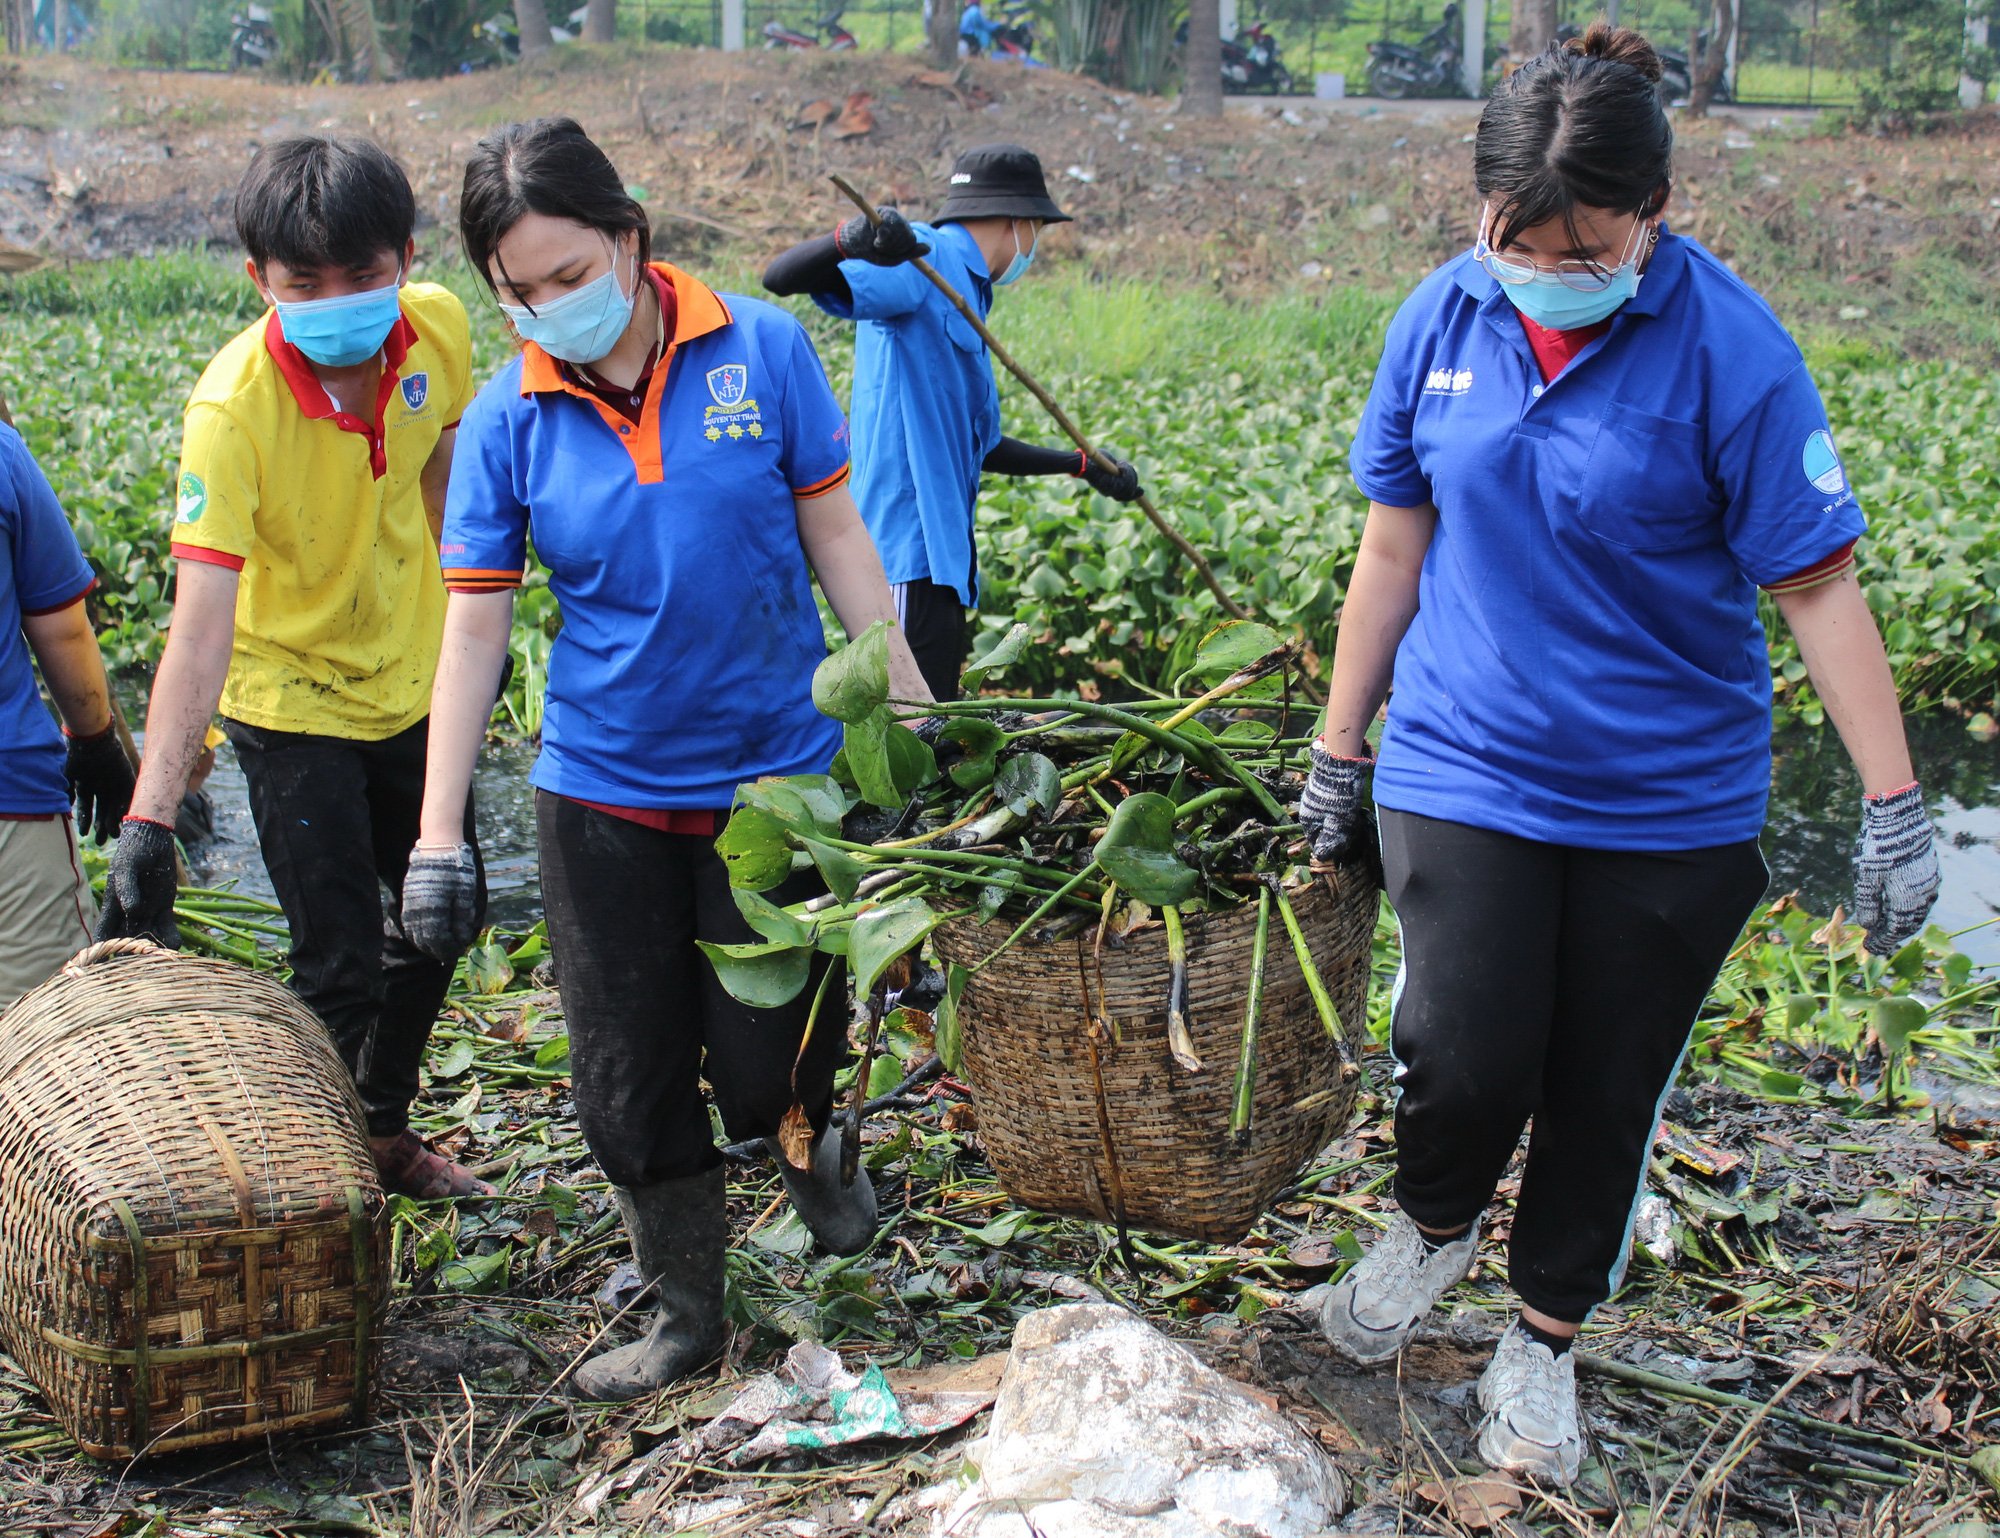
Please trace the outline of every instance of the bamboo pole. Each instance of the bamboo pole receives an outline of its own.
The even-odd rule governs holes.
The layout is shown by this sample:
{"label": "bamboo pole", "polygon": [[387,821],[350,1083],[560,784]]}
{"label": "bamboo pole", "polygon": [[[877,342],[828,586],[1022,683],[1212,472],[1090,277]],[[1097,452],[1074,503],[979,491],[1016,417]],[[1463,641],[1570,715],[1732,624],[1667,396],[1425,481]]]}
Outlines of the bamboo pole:
{"label": "bamboo pole", "polygon": [[[910,262],[952,304],[981,337],[996,359],[1026,387],[1076,446],[1101,469],[1116,474],[1117,463],[1088,440],[1058,401],[1007,351],[958,291],[920,256]],[[1244,620],[1253,617],[1224,590],[1205,556],[1159,512],[1148,496],[1142,493],[1137,500],[1138,506],[1160,534],[1170,542],[1195,569],[1231,619]],[[870,201],[843,177],[834,172],[829,179],[874,224],[880,223],[880,214]]]}

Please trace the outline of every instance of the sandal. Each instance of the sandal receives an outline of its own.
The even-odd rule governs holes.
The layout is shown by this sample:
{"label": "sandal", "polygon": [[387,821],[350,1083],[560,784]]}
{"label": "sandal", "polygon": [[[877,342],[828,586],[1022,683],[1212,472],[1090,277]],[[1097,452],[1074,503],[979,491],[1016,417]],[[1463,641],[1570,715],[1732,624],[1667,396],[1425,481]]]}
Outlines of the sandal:
{"label": "sandal", "polygon": [[468,1168],[432,1151],[415,1132],[407,1129],[386,1143],[371,1140],[371,1148],[385,1191],[418,1200],[493,1197],[499,1194],[497,1188],[472,1174]]}

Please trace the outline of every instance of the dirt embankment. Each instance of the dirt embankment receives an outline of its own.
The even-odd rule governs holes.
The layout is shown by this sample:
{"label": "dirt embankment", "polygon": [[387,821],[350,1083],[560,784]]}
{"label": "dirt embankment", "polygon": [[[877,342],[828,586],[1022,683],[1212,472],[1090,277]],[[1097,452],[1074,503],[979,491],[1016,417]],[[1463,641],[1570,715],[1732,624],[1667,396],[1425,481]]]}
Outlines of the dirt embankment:
{"label": "dirt embankment", "polygon": [[[1057,195],[1078,218],[1065,242],[1099,268],[1236,285],[1320,281],[1402,284],[1468,239],[1476,204],[1470,186],[1471,104],[1270,103],[1205,124],[1177,116],[1172,101],[1133,97],[1072,76],[980,62],[946,75],[897,56],[741,54],[655,49],[615,54],[567,48],[550,69],[368,86],[292,86],[233,76],[102,70],[71,61],[33,61],[0,77],[0,240],[65,260],[229,239],[227,196],[254,146],[283,132],[336,127],[372,133],[408,165],[425,218],[450,226],[464,156],[482,133],[510,118],[567,111],[596,134],[647,199],[669,251],[755,256],[845,213],[824,174],[837,169],[874,194],[928,212],[953,154],[971,144],[1011,138],[1038,148]],[[1899,263],[1940,254],[1989,294],[2000,271],[2000,118],[1989,112],[1947,132],[1895,142],[1815,130],[1807,120],[1760,114],[1681,126],[1679,221],[1765,284],[1809,273],[1826,320],[1858,292],[1904,282]]]}

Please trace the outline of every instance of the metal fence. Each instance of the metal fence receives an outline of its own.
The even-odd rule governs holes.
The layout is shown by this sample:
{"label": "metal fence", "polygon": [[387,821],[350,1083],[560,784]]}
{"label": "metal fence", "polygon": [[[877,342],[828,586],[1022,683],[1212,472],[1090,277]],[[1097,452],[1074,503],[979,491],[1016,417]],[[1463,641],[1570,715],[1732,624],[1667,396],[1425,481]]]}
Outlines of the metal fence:
{"label": "metal fence", "polygon": [[[1727,84],[1732,100],[1751,106],[1846,106],[1856,100],[1851,48],[1839,44],[1829,23],[1832,0],[1747,4]],[[1346,95],[1365,93],[1369,42],[1382,39],[1414,43],[1439,24],[1446,0],[1240,0],[1239,27],[1262,21],[1277,36],[1296,91],[1311,94],[1320,76],[1339,76]],[[840,0],[746,0],[746,46],[763,47],[765,25],[772,23],[827,41],[818,24],[838,7],[841,22],[862,49],[915,52],[925,45],[924,0],[857,0],[840,8]],[[621,29],[634,26],[655,42],[721,46],[722,0],[620,0]],[[1699,16],[1705,18],[1709,6],[1686,0],[1621,0],[1616,19],[1645,33],[1657,44],[1688,56]],[[1511,9],[1506,0],[1488,0],[1488,81],[1493,79],[1506,45]],[[1583,26],[1605,9],[1594,0],[1564,0],[1558,22]]]}

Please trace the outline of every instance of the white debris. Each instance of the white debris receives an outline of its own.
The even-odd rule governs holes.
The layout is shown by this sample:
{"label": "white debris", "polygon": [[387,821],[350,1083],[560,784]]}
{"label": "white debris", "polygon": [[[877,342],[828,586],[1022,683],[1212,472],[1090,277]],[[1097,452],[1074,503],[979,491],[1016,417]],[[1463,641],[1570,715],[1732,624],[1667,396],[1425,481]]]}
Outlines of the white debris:
{"label": "white debris", "polygon": [[1120,1307],[1107,1304],[1076,1304],[1036,1311],[1018,1325],[988,1434],[966,1450],[966,1464],[978,1477],[932,1520],[935,1538],[1310,1538],[1327,1530],[1345,1502],[1341,1476],[1319,1445],[1260,1396],[1202,1364],[1192,1353]]}

